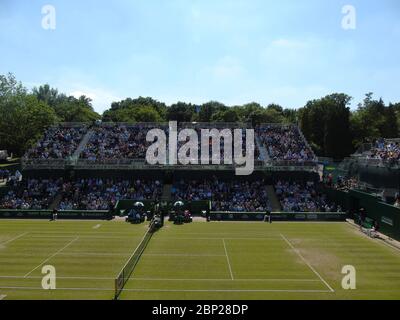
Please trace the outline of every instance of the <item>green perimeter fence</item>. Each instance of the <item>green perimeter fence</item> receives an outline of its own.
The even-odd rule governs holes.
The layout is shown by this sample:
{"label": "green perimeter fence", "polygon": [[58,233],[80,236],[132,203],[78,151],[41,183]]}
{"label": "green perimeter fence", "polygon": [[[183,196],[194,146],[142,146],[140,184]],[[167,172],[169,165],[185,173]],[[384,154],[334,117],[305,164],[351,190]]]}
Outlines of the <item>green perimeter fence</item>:
{"label": "green perimeter fence", "polygon": [[354,218],[355,222],[359,222],[358,215],[361,208],[365,208],[366,217],[378,222],[380,227],[380,232],[396,240],[400,240],[400,208],[395,207],[384,202],[379,198],[375,196],[358,190],[342,191],[331,189],[326,189],[329,198],[337,203],[349,212],[351,217]]}
{"label": "green perimeter fence", "polygon": [[[10,210],[4,209],[6,210],[0,210],[0,219],[51,219],[53,215],[53,210]],[[112,214],[108,211],[81,211],[77,210],[75,211],[61,211],[57,212],[58,218],[63,219],[77,219],[82,220],[86,219],[91,220],[89,219],[105,220],[112,219]]]}
{"label": "green perimeter fence", "polygon": [[[347,217],[347,213],[311,213],[313,212],[302,213],[298,212],[294,213],[286,213],[272,212],[271,215],[272,221],[345,221]],[[266,212],[245,212],[247,213],[239,212],[210,212],[210,216],[211,220],[216,221],[264,221]]]}

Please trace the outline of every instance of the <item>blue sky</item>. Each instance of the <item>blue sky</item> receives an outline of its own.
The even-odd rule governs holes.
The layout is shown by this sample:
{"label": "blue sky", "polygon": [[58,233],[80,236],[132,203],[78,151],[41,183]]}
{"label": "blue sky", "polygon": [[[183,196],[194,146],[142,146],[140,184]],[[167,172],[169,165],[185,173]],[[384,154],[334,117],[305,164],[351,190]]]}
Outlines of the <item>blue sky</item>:
{"label": "blue sky", "polygon": [[[100,112],[108,108],[111,102],[128,97],[150,96],[169,104],[179,101],[198,103],[215,100],[231,105],[255,101],[262,104],[277,103],[289,108],[302,107],[309,100],[334,92],[344,92],[354,97],[353,108],[370,90],[387,102],[400,102],[400,2],[396,0],[301,0],[268,1],[264,0],[117,0],[113,1],[91,0],[45,0],[0,0],[0,74],[11,72],[28,87],[48,83],[63,92],[75,95],[86,94],[92,98],[95,109]],[[42,5],[53,5],[56,11],[56,30],[42,29]],[[345,5],[352,5],[356,10],[356,30],[344,30],[341,23],[344,16],[341,9]]]}

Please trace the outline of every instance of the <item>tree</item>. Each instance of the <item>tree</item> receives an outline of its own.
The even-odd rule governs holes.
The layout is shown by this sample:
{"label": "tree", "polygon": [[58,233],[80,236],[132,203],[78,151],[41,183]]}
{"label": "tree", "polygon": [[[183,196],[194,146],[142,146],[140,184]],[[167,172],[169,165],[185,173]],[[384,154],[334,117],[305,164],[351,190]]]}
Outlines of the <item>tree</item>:
{"label": "tree", "polygon": [[[108,122],[137,122],[138,120],[136,116],[138,112],[142,109],[149,110],[151,109],[156,112],[158,116],[153,115],[152,117],[164,122],[166,119],[166,105],[158,101],[148,97],[146,98],[141,97],[134,99],[128,98],[124,100],[117,102],[113,102],[110,109],[103,113],[103,121]],[[141,114],[140,117],[144,117]]]}
{"label": "tree", "polygon": [[167,107],[167,112],[166,117],[168,121],[189,122],[191,122],[194,116],[195,110],[195,106],[191,104],[189,104],[182,102],[178,102],[178,103],[171,105],[168,109]]}
{"label": "tree", "polygon": [[211,119],[212,122],[236,122],[240,120],[236,109],[232,108],[227,108],[227,110],[221,110],[217,112],[214,114],[213,115]]}
{"label": "tree", "polygon": [[34,87],[32,91],[33,94],[36,95],[37,99],[46,103],[50,106],[55,109],[58,101],[57,101],[59,97],[58,90],[54,88],[52,88],[47,84],[46,84],[38,87],[38,88]]}
{"label": "tree", "polygon": [[15,96],[22,95],[27,93],[27,91],[25,87],[23,87],[22,83],[17,81],[15,77],[12,73],[8,73],[7,75],[0,75],[0,103],[4,103],[11,99]]}
{"label": "tree", "polygon": [[352,151],[350,124],[350,109],[348,106],[352,98],[345,94],[341,94],[335,93],[320,99],[307,102],[306,106],[299,110],[300,127],[308,141],[314,146],[314,150],[318,155],[337,158],[342,158],[349,155]]}
{"label": "tree", "polygon": [[43,102],[39,101],[38,100],[35,95],[28,95],[24,93],[16,95],[4,103],[0,103],[0,149],[5,149],[18,155],[23,155],[23,153],[41,137],[46,128],[56,123],[57,119],[56,115],[53,109]]}
{"label": "tree", "polygon": [[37,87],[33,88],[32,92],[40,102],[41,101],[44,102],[54,110],[60,122],[85,122],[85,123],[100,119],[100,115],[93,110],[92,104],[92,100],[87,96],[83,95],[78,98],[72,96],[68,96],[64,94],[59,94],[57,89],[51,87],[47,84]]}
{"label": "tree", "polygon": [[396,105],[390,105],[387,107],[382,99],[374,100],[372,93],[368,93],[362,103],[358,104],[358,108],[352,115],[351,122],[354,140],[353,143],[356,146],[366,141],[371,141],[378,138],[393,138],[398,136],[399,127],[398,118],[398,114],[396,111]]}
{"label": "tree", "polygon": [[214,115],[219,112],[223,112],[227,110],[228,107],[221,103],[215,101],[211,101],[201,105],[200,110],[198,114],[198,121],[201,122],[211,122],[212,120],[213,115]]}
{"label": "tree", "polygon": [[135,117],[136,122],[161,122],[162,120],[161,116],[160,115],[157,111],[150,107],[147,106],[140,109],[136,112],[134,117]]}

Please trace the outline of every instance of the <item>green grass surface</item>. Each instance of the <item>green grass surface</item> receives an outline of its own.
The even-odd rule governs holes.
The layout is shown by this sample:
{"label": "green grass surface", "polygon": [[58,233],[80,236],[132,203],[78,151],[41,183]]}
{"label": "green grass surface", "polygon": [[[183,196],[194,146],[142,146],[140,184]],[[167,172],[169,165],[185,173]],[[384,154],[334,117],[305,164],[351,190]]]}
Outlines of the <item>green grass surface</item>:
{"label": "green grass surface", "polygon": [[[275,223],[271,225],[264,223],[195,223],[178,227],[169,223],[162,229],[155,233],[121,295],[120,299],[400,299],[400,252],[377,240],[372,240],[359,233],[357,229],[345,223]],[[147,225],[134,225],[113,221],[20,221],[0,220],[0,295],[5,299],[112,299],[114,292],[114,279],[147,230]],[[57,290],[49,291],[41,289],[42,274],[41,270],[44,265],[55,266],[57,274]],[[353,265],[357,272],[357,289],[348,291],[341,288],[342,277],[341,270],[344,265]]]}

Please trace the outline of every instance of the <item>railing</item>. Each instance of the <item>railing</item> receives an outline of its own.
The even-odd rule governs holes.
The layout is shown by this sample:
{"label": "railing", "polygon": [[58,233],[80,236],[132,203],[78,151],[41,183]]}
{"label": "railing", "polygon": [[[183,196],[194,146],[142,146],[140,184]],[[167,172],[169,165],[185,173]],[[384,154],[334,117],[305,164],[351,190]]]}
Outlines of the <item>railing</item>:
{"label": "railing", "polygon": [[287,124],[271,123],[263,123],[256,127],[262,128],[269,127],[275,127],[286,128],[290,128],[297,127],[297,125],[293,124]]}
{"label": "railing", "polygon": [[371,150],[373,146],[373,144],[371,143],[364,143],[360,145],[357,150],[355,154],[357,155],[358,154],[362,154],[367,152]]}
{"label": "railing", "polygon": [[90,124],[89,123],[77,122],[62,122],[64,123],[59,123],[53,126],[54,127],[60,127],[73,128],[86,127]]}
{"label": "railing", "polygon": [[[161,169],[165,168],[182,169],[196,169],[213,168],[216,170],[229,169],[241,167],[234,164],[226,164],[222,163],[217,165],[209,164],[192,164],[184,165],[179,163],[177,164],[157,164],[153,165],[148,163],[145,159],[117,159],[97,160],[79,159],[75,165],[75,169],[127,169],[144,168],[148,169],[152,168]],[[264,162],[260,160],[254,160],[254,167],[260,167],[264,166]]]}
{"label": "railing", "polygon": [[23,169],[64,169],[68,166],[72,166],[77,162],[70,158],[68,159],[30,159],[24,158],[22,159],[21,160],[21,165]]}
{"label": "railing", "polygon": [[317,165],[317,161],[312,160],[308,161],[287,160],[271,160],[270,163],[274,166],[278,167],[283,166],[288,166],[307,167],[315,166]]}
{"label": "railing", "polygon": [[400,166],[400,162],[398,160],[392,159],[393,160],[377,159],[372,158],[357,156],[353,156],[353,159],[356,160],[359,165],[366,166],[385,167],[387,167],[396,168]]}
{"label": "railing", "polygon": [[[187,169],[202,170],[200,169],[229,170],[242,167],[235,164],[224,164],[222,159],[221,164],[215,165],[211,163],[209,164],[192,164],[184,165],[179,163],[177,164],[156,164],[154,165],[147,163],[146,159],[112,159],[98,160],[80,159],[76,160],[71,158],[67,159],[27,159],[25,158],[21,160],[22,169],[48,169],[52,170],[57,169],[65,169],[68,167],[72,167],[75,169],[88,169],[92,170],[97,169],[108,170],[131,169],[167,169],[182,170]],[[270,161],[254,160],[254,166],[257,170],[276,171],[296,171],[300,170],[307,171],[315,171],[317,167],[317,163],[312,161],[307,162],[289,161]]]}

